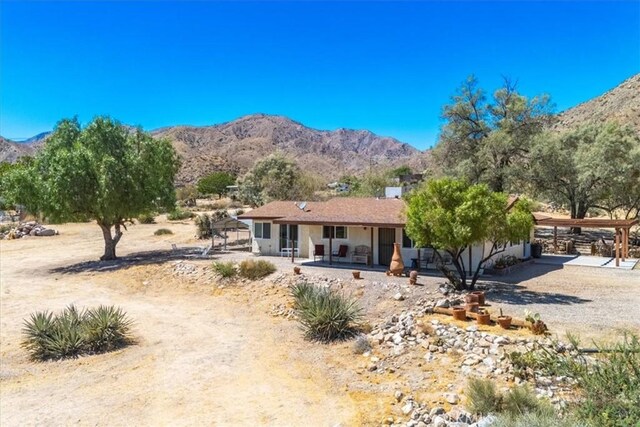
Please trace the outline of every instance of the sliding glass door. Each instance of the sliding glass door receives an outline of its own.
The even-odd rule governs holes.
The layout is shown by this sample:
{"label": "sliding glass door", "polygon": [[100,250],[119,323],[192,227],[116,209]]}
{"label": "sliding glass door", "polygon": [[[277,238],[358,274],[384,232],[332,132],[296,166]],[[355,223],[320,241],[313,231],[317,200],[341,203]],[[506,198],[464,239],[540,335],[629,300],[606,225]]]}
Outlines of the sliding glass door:
{"label": "sliding glass door", "polygon": [[292,224],[280,224],[280,250],[291,247],[291,242],[293,239],[293,248],[298,248],[298,225]]}

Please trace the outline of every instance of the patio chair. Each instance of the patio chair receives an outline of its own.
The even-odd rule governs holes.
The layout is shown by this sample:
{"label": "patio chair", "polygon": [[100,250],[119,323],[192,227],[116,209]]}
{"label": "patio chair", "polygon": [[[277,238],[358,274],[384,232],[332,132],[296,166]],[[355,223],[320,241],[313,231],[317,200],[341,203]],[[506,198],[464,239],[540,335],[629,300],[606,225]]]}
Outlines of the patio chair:
{"label": "patio chair", "polygon": [[419,269],[422,269],[426,270],[428,269],[428,265],[433,263],[434,261],[434,254],[435,256],[433,249],[429,248],[424,248],[420,250]]}
{"label": "patio chair", "polygon": [[346,245],[340,245],[338,251],[332,252],[332,256],[338,258],[338,262],[340,262],[340,258],[346,258],[347,256],[348,250],[348,246]]}
{"label": "patio chair", "polygon": [[325,248],[324,245],[315,245],[315,248],[313,253],[314,261],[315,262],[316,261],[319,256],[324,263],[325,252]]}
{"label": "patio chair", "polygon": [[370,250],[368,246],[364,245],[358,245],[352,253],[351,258],[351,263],[360,263],[368,265],[369,263]]}

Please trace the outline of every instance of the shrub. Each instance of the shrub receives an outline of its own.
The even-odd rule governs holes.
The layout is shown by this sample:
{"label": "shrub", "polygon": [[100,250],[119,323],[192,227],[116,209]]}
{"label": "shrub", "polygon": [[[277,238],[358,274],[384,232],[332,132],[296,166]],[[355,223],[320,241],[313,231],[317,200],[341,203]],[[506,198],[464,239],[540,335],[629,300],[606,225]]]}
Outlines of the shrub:
{"label": "shrub", "polygon": [[198,239],[206,239],[211,238],[211,217],[207,214],[201,214],[196,216],[195,220],[196,230],[196,234]]}
{"label": "shrub", "polygon": [[154,235],[158,236],[165,235],[170,235],[174,234],[170,229],[164,228],[160,228],[154,232]]}
{"label": "shrub", "polygon": [[231,278],[236,276],[238,272],[234,263],[230,261],[228,262],[214,262],[213,267],[214,271],[224,278]]}
{"label": "shrub", "polygon": [[139,215],[137,219],[140,224],[155,224],[155,214],[151,213],[144,213],[146,214]]}
{"label": "shrub", "polygon": [[467,409],[472,413],[486,415],[490,413],[498,413],[500,409],[502,397],[496,389],[494,382],[488,379],[470,378],[467,387]]}
{"label": "shrub", "polygon": [[252,280],[260,279],[269,275],[275,272],[276,268],[274,264],[268,261],[264,260],[253,260],[249,259],[241,262],[239,266],[239,275],[244,278]]}
{"label": "shrub", "polygon": [[119,308],[101,306],[96,309],[79,311],[75,306],[71,305],[58,315],[54,315],[47,311],[34,313],[24,322],[23,333],[24,337],[22,345],[28,352],[33,361],[55,360],[79,356],[83,354],[89,354],[114,350],[131,342],[129,331],[131,322]]}
{"label": "shrub", "polygon": [[553,408],[543,401],[539,400],[531,389],[526,385],[521,386],[517,386],[513,388],[503,396],[503,401],[502,408],[505,413],[514,417],[529,413],[543,414],[547,412],[553,413]]}
{"label": "shrub", "polygon": [[167,219],[173,221],[188,219],[192,218],[194,215],[193,213],[187,210],[183,210],[179,208],[178,208],[173,211],[169,213],[168,212]]}
{"label": "shrub", "polygon": [[353,352],[356,354],[362,354],[372,349],[371,345],[366,335],[358,335],[355,340],[353,346]]}
{"label": "shrub", "polygon": [[101,306],[97,308],[87,310],[84,320],[84,331],[86,343],[89,350],[94,353],[99,353],[111,351],[125,346],[131,341],[130,332],[131,322],[122,310],[113,306]]}
{"label": "shrub", "polygon": [[357,326],[362,316],[362,311],[355,301],[346,297],[332,290],[308,284],[297,284],[292,289],[292,294],[294,298],[294,306],[297,310],[300,322],[307,338],[326,342],[351,336],[358,332]]}
{"label": "shrub", "polygon": [[572,417],[569,417],[562,419],[552,413],[528,413],[517,416],[513,416],[506,414],[501,414],[496,417],[493,423],[491,423],[491,427],[586,427],[585,423],[580,423]]}

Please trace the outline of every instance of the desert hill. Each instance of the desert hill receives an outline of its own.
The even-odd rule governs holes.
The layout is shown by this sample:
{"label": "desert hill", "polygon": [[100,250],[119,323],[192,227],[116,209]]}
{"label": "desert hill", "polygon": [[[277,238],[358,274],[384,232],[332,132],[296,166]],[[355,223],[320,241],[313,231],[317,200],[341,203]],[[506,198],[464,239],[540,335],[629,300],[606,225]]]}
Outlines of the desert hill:
{"label": "desert hill", "polygon": [[357,173],[367,169],[392,165],[410,164],[419,169],[424,167],[418,157],[420,151],[409,145],[389,137],[381,137],[365,130],[355,130],[341,129],[330,131],[312,129],[285,117],[260,114],[256,114],[218,125],[206,127],[180,126],[160,129],[152,132],[155,137],[164,137],[170,140],[183,159],[183,165],[179,173],[179,182],[192,182],[202,175],[217,170],[226,170],[241,173],[249,169],[257,160],[275,152],[279,152],[295,159],[304,170],[318,174],[330,179],[338,179],[340,175],[348,173]]}
{"label": "desert hill", "polygon": [[640,133],[640,74],[636,74],[616,87],[595,98],[566,110],[558,115],[558,119],[553,128],[560,130],[570,129],[585,124],[592,122],[618,121],[619,123],[628,125]]}

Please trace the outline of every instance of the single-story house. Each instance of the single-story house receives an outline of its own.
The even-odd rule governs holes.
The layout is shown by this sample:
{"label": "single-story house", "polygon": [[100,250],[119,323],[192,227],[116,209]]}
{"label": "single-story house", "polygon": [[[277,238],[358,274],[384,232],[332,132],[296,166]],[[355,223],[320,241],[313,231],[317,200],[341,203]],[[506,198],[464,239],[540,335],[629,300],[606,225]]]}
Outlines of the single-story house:
{"label": "single-story house", "polygon": [[[413,259],[422,268],[431,268],[435,266],[432,249],[424,248],[416,248],[405,232],[405,202],[398,198],[358,198],[336,197],[324,202],[297,203],[292,201],[275,201],[238,216],[238,219],[248,224],[252,234],[254,252],[262,255],[281,256],[293,256],[313,260],[321,259],[326,262],[359,262],[369,265],[389,266],[395,242],[400,243],[405,265],[411,267]],[[479,243],[464,254],[465,268],[474,270],[479,262],[490,249],[490,243]],[[530,242],[514,242],[507,247],[506,251],[496,255],[494,260],[506,255],[511,255],[521,259],[530,257]],[[335,257],[341,246],[347,246],[347,251]],[[322,252],[324,256],[313,256]]]}

